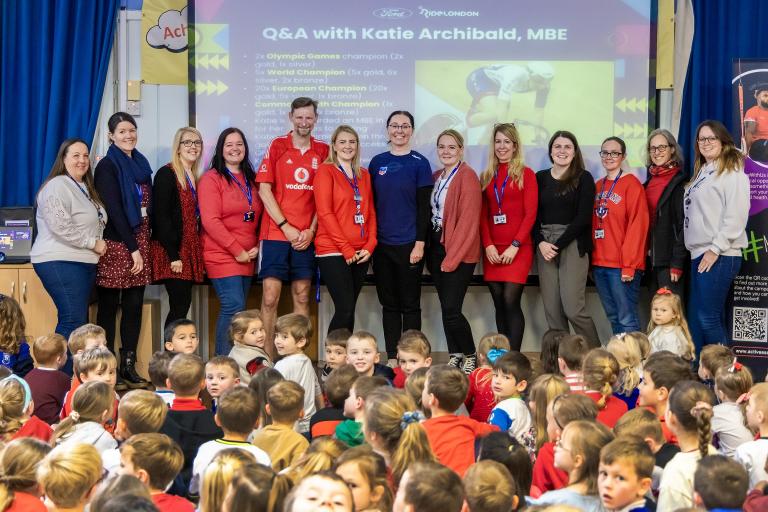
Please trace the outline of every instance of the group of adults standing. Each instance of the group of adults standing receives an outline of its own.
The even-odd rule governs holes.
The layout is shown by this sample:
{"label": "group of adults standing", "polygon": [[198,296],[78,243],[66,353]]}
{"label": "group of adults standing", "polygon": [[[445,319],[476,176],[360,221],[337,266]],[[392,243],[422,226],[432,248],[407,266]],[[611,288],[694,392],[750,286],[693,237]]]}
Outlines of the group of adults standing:
{"label": "group of adults standing", "polygon": [[130,384],[143,384],[134,367],[145,285],[163,282],[168,292],[170,309],[165,323],[187,316],[193,287],[207,273],[221,304],[216,326],[216,353],[229,352],[227,331],[232,315],[243,310],[258,259],[263,288],[261,308],[268,337],[271,341],[282,284],[290,283],[294,312],[308,314],[312,281],[318,267],[335,307],[328,329],[353,328],[356,302],[372,261],[388,357],[395,358],[397,341],[404,330],[421,328],[420,287],[425,262],[437,290],[451,363],[469,372],[476,366],[474,336],[461,308],[477,263],[483,258],[483,274],[495,306],[497,327],[519,350],[526,325],[520,302],[535,257],[548,326],[583,334],[595,347],[600,343],[593,321],[586,311],[586,286],[590,270],[614,333],[639,330],[638,295],[643,272],[649,273],[651,287],[666,286],[682,294],[682,279],[688,270],[691,290],[688,317],[696,345],[726,341],[723,311],[728,289],[739,268],[740,249],[746,246],[745,228],[749,205],[749,182],[743,170],[743,158],[723,124],[706,120],[697,129],[693,178],[688,179],[680,146],[667,130],[655,130],[648,139],[648,178],[644,185],[624,168],[627,147],[619,137],[607,137],[598,152],[606,176],[594,183],[574,134],[558,130],[548,143],[551,168],[536,173],[524,164],[519,132],[511,122],[494,126],[486,168],[479,174],[464,161],[464,138],[456,130],[444,130],[436,140],[438,163],[435,173],[427,158],[410,147],[415,121],[408,111],[394,111],[386,121],[390,150],[371,159],[369,170],[360,166],[360,138],[351,126],[341,125],[333,132],[329,145],[311,136],[318,117],[316,100],[296,98],[287,117],[293,129],[272,141],[257,169],[252,166],[246,136],[236,127],[220,133],[208,171],[198,179],[203,147],[201,133],[190,127],[177,130],[169,163],[154,173],[137,148],[137,122],[127,113],[116,113],[107,122],[111,146],[92,174],[87,144],[78,138],[65,141],[37,198],[38,236],[32,251],[32,264],[58,308],[57,332],[65,336],[86,321],[91,288],[96,284],[99,322],[113,347],[117,309],[122,309],[120,376]]}

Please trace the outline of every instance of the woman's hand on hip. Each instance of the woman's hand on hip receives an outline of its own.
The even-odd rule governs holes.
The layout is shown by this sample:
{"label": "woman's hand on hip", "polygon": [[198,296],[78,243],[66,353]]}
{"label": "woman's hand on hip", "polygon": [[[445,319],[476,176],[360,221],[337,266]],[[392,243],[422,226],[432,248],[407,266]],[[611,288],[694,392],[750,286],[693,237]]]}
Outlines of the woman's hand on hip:
{"label": "woman's hand on hip", "polygon": [[541,241],[538,245],[539,250],[542,255],[546,261],[550,261],[558,255],[558,251],[557,246],[545,241]]}
{"label": "woman's hand on hip", "polygon": [[719,257],[719,255],[708,249],[704,254],[701,259],[697,269],[699,273],[708,272],[713,266],[716,262]]}
{"label": "woman's hand on hip", "polygon": [[131,252],[131,256],[133,261],[133,265],[130,272],[135,275],[139,274],[143,269],[144,265],[143,258],[138,250]]}
{"label": "woman's hand on hip", "polygon": [[170,263],[170,267],[172,272],[177,273],[181,273],[182,271],[183,265],[181,260],[175,260]]}

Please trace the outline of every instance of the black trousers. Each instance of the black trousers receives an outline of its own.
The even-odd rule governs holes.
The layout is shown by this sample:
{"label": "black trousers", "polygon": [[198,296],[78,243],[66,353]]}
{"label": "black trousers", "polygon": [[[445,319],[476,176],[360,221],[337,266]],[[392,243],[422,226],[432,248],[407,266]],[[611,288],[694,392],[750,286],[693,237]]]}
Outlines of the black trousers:
{"label": "black trousers", "polygon": [[163,282],[168,293],[169,307],[169,311],[166,317],[164,325],[166,327],[173,321],[186,318],[191,305],[193,281],[178,279],[168,279]]}
{"label": "black trousers", "polygon": [[120,325],[121,351],[136,351],[141,326],[143,299],[145,286],[124,289],[97,287],[98,303],[97,324],[106,330],[107,347],[114,352],[114,345],[116,329],[116,316],[119,307],[122,313]]}
{"label": "black trousers", "polygon": [[377,244],[372,260],[372,266],[376,281],[376,288],[379,301],[382,306],[382,322],[388,358],[397,358],[397,344],[402,332],[411,329],[421,330],[421,309],[420,305],[421,285],[421,276],[424,265],[424,258],[417,264],[410,264],[410,255],[415,243],[400,245]]}
{"label": "black trousers", "polygon": [[327,332],[341,328],[346,328],[353,332],[356,302],[362,288],[368,268],[368,263],[359,264],[355,263],[348,265],[342,256],[326,256],[317,258],[322,279],[328,290],[334,305],[334,313]]}
{"label": "black trousers", "polygon": [[440,271],[440,266],[446,255],[445,247],[440,243],[440,232],[432,232],[430,244],[427,254],[427,265],[436,287],[441,307],[442,321],[449,353],[462,353],[466,355],[475,354],[475,347],[470,325],[462,311],[463,302],[476,265],[472,263],[460,263],[454,271],[446,272]]}

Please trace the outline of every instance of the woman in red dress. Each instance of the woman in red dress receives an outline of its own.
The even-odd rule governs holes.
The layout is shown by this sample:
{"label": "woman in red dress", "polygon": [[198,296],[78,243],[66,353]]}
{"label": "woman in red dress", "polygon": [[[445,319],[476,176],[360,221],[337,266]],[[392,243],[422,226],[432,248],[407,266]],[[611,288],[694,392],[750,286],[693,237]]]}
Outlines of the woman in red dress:
{"label": "woman in red dress", "polygon": [[165,319],[165,326],[176,320],[186,318],[191,304],[192,285],[203,281],[204,265],[199,234],[199,215],[196,178],[202,156],[203,143],[199,131],[189,126],[178,130],[174,138],[172,149],[172,161],[159,169],[155,174],[153,186],[154,210],[152,218],[153,224],[151,250],[153,280],[164,284],[168,294],[169,311]]}
{"label": "woman in red dress", "polygon": [[495,126],[492,141],[493,151],[489,157],[488,167],[480,176],[483,193],[481,224],[481,237],[484,250],[484,279],[488,285],[496,311],[496,323],[498,331],[508,337],[512,350],[519,350],[522,344],[525,322],[521,306],[522,292],[532,265],[534,251],[531,234],[536,217],[538,198],[538,189],[534,171],[524,165],[520,137],[513,123],[506,123]]}

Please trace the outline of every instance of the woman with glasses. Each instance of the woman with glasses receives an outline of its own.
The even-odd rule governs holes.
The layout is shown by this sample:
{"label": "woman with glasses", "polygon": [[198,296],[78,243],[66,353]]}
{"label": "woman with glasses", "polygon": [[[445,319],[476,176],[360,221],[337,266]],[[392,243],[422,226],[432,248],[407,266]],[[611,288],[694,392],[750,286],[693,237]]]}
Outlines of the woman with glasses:
{"label": "woman with glasses", "polygon": [[390,151],[372,157],[369,168],[376,208],[378,242],[372,261],[378,297],[383,309],[382,321],[388,359],[395,362],[397,357],[397,344],[402,332],[411,329],[421,330],[420,285],[424,262],[424,247],[429,231],[429,197],[433,186],[431,167],[426,157],[411,149],[411,138],[414,126],[414,119],[411,113],[406,111],[395,111],[390,114],[387,123]]}
{"label": "woman with glasses", "polygon": [[525,325],[525,320],[520,303],[523,291],[533,260],[533,246],[531,233],[536,217],[538,197],[538,189],[535,173],[524,165],[520,137],[513,123],[495,125],[491,139],[491,150],[488,166],[480,177],[482,192],[482,206],[480,227],[482,244],[484,249],[483,272],[494,303],[497,330],[509,338],[511,349],[520,351]]}
{"label": "woman with glasses", "polygon": [[667,129],[656,129],[649,135],[646,146],[648,171],[645,192],[648,205],[650,226],[648,240],[650,290],[666,287],[681,296],[683,289],[681,279],[688,255],[683,238],[683,197],[686,175],[683,169],[683,155],[682,150],[673,135]]}
{"label": "woman with glasses", "polygon": [[744,171],[744,158],[740,151],[736,148],[729,132],[721,122],[707,119],[697,127],[694,168],[696,173],[684,192],[684,233],[685,245],[691,253],[691,283],[688,319],[692,337],[698,352],[704,345],[727,342],[724,307],[730,287],[741,266],[742,249],[747,246],[746,226],[750,207],[750,187],[749,180]]}
{"label": "woman with glasses", "polygon": [[155,204],[153,219],[152,264],[154,281],[164,283],[169,298],[169,311],[165,319],[165,326],[175,320],[186,318],[191,304],[192,285],[203,281],[204,265],[199,235],[199,219],[196,184],[203,149],[201,136],[197,128],[187,127],[177,130],[173,141],[171,162],[160,168],[154,176],[153,193]]}
{"label": "woman with glasses", "polygon": [[436,180],[431,197],[431,223],[432,227],[428,244],[427,266],[435,284],[441,308],[443,326],[450,356],[449,365],[460,367],[468,375],[476,366],[475,347],[469,322],[462,312],[463,301],[481,253],[479,224],[482,206],[482,193],[477,173],[463,160],[464,140],[460,133],[452,129],[442,131],[437,140],[437,151],[441,167],[436,173]]}
{"label": "woman with glasses", "polygon": [[377,244],[377,217],[374,209],[370,176],[367,170],[360,166],[360,146],[358,133],[349,125],[341,125],[332,133],[330,152],[327,161],[319,166],[314,181],[314,194],[318,219],[318,229],[315,241],[315,250],[321,275],[334,304],[334,313],[327,331],[343,328],[353,331],[356,303],[364,282],[370,258]]}
{"label": "woman with glasses", "polygon": [[593,347],[599,346],[600,342],[593,320],[586,310],[585,290],[589,268],[589,254],[592,249],[592,212],[595,195],[595,184],[591,175],[585,168],[582,154],[575,135],[567,131],[556,131],[549,140],[549,156],[553,166],[536,174],[538,186],[538,206],[536,223],[532,234],[538,250],[536,251],[540,288],[546,319],[550,329],[569,331],[569,321],[576,333],[584,336]]}
{"label": "woman with glasses", "polygon": [[593,251],[592,255],[593,277],[601,300],[614,334],[641,330],[638,315],[638,298],[642,273],[645,267],[645,248],[649,222],[647,202],[642,184],[634,175],[621,169],[627,152],[625,142],[617,137],[608,137],[603,143],[599,154],[606,176],[597,181],[592,221]]}

